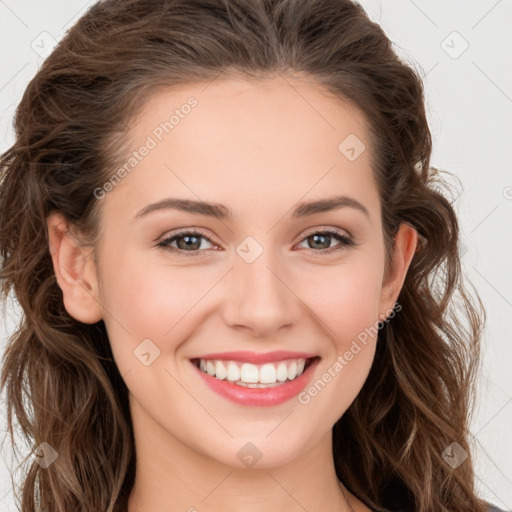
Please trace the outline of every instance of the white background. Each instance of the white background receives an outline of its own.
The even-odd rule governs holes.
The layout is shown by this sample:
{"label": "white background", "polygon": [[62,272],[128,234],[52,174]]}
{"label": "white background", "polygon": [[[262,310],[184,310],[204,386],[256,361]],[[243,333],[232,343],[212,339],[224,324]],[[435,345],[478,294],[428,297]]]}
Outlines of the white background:
{"label": "white background", "polygon": [[[484,363],[480,382],[479,405],[472,422],[477,476],[476,482],[480,495],[502,508],[512,510],[512,382],[510,367],[512,362],[512,339],[509,320],[512,314],[512,116],[512,0],[451,1],[441,0],[371,0],[361,2],[373,20],[381,24],[399,54],[424,77],[428,115],[433,137],[432,165],[456,174],[463,184],[462,193],[453,203],[460,217],[465,253],[462,267],[479,292],[487,309],[488,319],[483,344]],[[52,39],[59,40],[93,2],[74,0],[31,1],[27,0],[0,0],[0,152],[5,151],[13,142],[12,118],[23,91],[43,60],[44,52],[52,47]],[[0,511],[15,512],[9,469],[14,462],[8,439],[4,440],[0,460]],[[6,340],[20,314],[8,303],[0,320],[0,349],[4,349]],[[5,429],[5,403],[0,401],[0,441]]]}

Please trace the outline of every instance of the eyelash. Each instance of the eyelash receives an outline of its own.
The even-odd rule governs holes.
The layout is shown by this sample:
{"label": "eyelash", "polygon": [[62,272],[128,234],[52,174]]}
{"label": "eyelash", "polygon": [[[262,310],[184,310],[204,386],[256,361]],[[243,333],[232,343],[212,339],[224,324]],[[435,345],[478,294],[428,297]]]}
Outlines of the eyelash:
{"label": "eyelash", "polygon": [[[216,244],[208,237],[197,231],[181,231],[170,236],[158,243],[157,246],[180,256],[190,257],[189,256],[197,257],[199,253],[205,250],[199,250],[187,251],[177,248],[168,246],[172,241],[187,235],[205,239],[216,247]],[[320,253],[319,256],[321,255],[330,254],[340,250],[343,250],[357,244],[350,238],[335,230],[325,229],[327,230],[315,231],[305,236],[299,243],[314,235],[322,234],[323,235],[329,235],[341,242],[333,247],[321,250],[308,249],[316,253]]]}

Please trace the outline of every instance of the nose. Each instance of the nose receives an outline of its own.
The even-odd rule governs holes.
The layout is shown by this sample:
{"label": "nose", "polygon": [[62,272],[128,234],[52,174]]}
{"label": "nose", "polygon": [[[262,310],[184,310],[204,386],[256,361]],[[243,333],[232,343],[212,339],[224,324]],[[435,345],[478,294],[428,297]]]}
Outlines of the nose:
{"label": "nose", "polygon": [[264,251],[254,262],[248,263],[241,258],[237,258],[227,284],[227,298],[223,312],[225,324],[233,328],[249,330],[258,337],[270,337],[283,328],[295,324],[300,316],[302,308],[300,299],[293,289],[288,273],[282,269],[275,258],[271,257],[271,251]]}

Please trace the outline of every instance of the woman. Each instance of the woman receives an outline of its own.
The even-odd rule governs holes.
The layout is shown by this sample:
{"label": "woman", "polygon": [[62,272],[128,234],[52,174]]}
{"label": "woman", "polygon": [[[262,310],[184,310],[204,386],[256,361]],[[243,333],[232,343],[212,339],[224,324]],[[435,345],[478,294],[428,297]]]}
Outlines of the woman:
{"label": "woman", "polygon": [[[475,494],[468,428],[484,313],[481,302],[473,303],[460,274],[457,218],[448,200],[431,185],[439,177],[429,165],[431,146],[421,81],[394,53],[381,27],[369,20],[361,7],[347,0],[195,0],[105,0],[94,5],[67,34],[28,86],[16,114],[16,143],[3,154],[0,216],[3,292],[14,291],[26,316],[7,348],[0,386],[6,387],[9,410],[35,448],[22,488],[21,511],[109,510],[121,512],[306,510],[373,511],[482,511],[491,509]],[[460,310],[452,315],[456,296]]]}

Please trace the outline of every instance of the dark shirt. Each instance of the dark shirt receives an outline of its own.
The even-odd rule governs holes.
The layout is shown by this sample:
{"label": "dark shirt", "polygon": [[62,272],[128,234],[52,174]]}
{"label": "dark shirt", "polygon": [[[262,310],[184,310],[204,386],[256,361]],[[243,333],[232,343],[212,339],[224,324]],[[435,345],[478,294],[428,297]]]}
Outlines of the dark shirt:
{"label": "dark shirt", "polygon": [[503,510],[502,510],[491,504],[489,504],[489,507],[488,512],[507,512]]}

